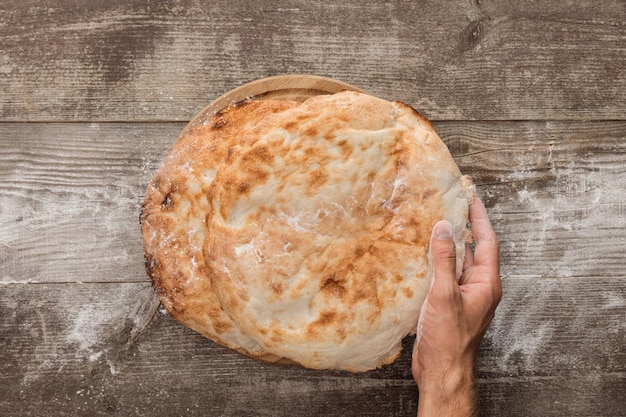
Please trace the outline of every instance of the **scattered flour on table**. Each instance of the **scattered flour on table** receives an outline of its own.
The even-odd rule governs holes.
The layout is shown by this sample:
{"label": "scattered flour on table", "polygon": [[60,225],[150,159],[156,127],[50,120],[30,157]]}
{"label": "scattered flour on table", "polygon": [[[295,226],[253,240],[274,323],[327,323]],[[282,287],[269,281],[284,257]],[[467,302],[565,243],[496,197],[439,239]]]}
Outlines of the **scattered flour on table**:
{"label": "scattered flour on table", "polygon": [[[490,213],[496,221],[504,219],[505,213],[510,211],[526,217],[531,227],[520,232],[527,237],[523,240],[502,238],[504,248],[511,250],[512,256],[518,252],[550,253],[553,259],[541,276],[576,276],[593,275],[595,270],[593,256],[608,256],[606,250],[617,250],[613,248],[600,248],[590,247],[589,239],[598,237],[598,229],[626,229],[626,211],[624,207],[626,188],[626,172],[622,169],[614,170],[610,167],[596,166],[593,161],[575,161],[573,155],[558,155],[552,140],[547,147],[539,148],[530,144],[528,152],[520,152],[514,156],[514,161],[509,172],[501,177],[500,182],[510,185],[509,198],[496,203]],[[504,264],[504,275],[527,275],[522,271],[507,271]],[[547,167],[547,174],[537,174]],[[546,182],[538,187],[537,180]],[[566,244],[556,238],[566,239]]]}
{"label": "scattered flour on table", "polygon": [[[617,294],[613,293],[608,293],[603,295],[605,299],[605,303],[602,305],[602,309],[609,309],[620,308],[626,306],[626,299]],[[624,322],[626,325],[626,317]]]}
{"label": "scattered flour on table", "polygon": [[[528,288],[529,279],[515,279],[504,282],[504,295],[489,329],[488,333],[502,351],[497,366],[506,371],[523,365],[524,368],[533,369],[543,348],[552,338],[557,324],[552,320],[544,320],[538,323],[537,319],[544,316],[554,292],[560,290],[558,281],[554,279],[542,279],[536,288]],[[522,300],[516,303],[512,300]],[[518,307],[523,304],[523,308]]]}
{"label": "scattered flour on table", "polygon": [[[151,287],[122,284],[89,284],[103,286],[97,295],[89,291],[89,297],[65,299],[63,291],[59,295],[56,321],[63,324],[50,333],[46,327],[47,318],[41,312],[37,316],[40,323],[33,323],[24,331],[39,332],[33,336],[40,338],[41,342],[35,345],[34,360],[25,361],[26,367],[21,381],[21,385],[28,385],[49,375],[68,371],[83,374],[86,378],[93,369],[102,369],[115,376],[124,370],[120,353],[128,347],[134,332],[140,330],[142,323],[146,324],[152,316],[147,306],[155,297]],[[33,301],[28,307],[40,312],[42,302]],[[77,395],[90,394],[82,390]],[[80,300],[81,305],[75,301]]]}
{"label": "scattered flour on table", "polygon": [[92,348],[98,343],[102,329],[103,324],[107,321],[105,318],[106,313],[99,310],[97,306],[93,305],[86,305],[81,308],[74,317],[73,325],[67,337],[67,341],[76,345],[79,352],[86,352],[93,355]]}
{"label": "scattered flour on table", "polygon": [[72,327],[68,329],[66,340],[71,346],[76,346],[75,358],[79,360],[86,360],[90,362],[99,362],[104,361],[109,367],[110,372],[114,375],[119,372],[114,363],[109,357],[109,350],[117,345],[115,341],[120,339],[120,334],[126,332],[127,319],[132,319],[136,325],[136,315],[137,305],[128,302],[128,297],[108,297],[101,300],[95,300],[88,304],[82,305],[73,315]]}
{"label": "scattered flour on table", "polygon": [[[500,354],[495,367],[504,372],[517,372],[520,368],[534,370],[546,361],[567,365],[579,360],[580,351],[572,351],[557,358],[545,358],[556,337],[583,337],[594,325],[594,316],[589,308],[618,311],[626,306],[626,299],[621,292],[608,290],[600,295],[602,301],[598,304],[579,304],[581,294],[570,295],[572,304],[568,307],[565,296],[573,290],[560,287],[564,280],[551,278],[597,276],[598,258],[617,263],[626,244],[626,234],[621,248],[603,247],[593,242],[602,242],[602,233],[613,233],[612,241],[626,229],[626,171],[622,168],[594,161],[597,156],[576,156],[567,154],[552,141],[546,146],[529,145],[528,151],[516,153],[509,172],[501,177],[500,182],[508,186],[508,195],[495,196],[495,190],[485,189],[487,196],[496,198],[496,203],[489,213],[496,222],[500,222],[510,235],[501,237],[503,252],[512,259],[528,257],[527,253],[545,253],[550,262],[524,264],[515,261],[515,269],[502,265],[504,281],[504,296],[487,334]],[[624,332],[626,321],[614,313],[603,313],[607,333]],[[560,306],[566,307],[564,311],[554,310]]]}
{"label": "scattered flour on table", "polygon": [[74,352],[68,356],[74,361],[96,363],[105,363],[113,376],[120,372],[114,360],[117,351],[130,335],[129,325],[136,326],[141,319],[139,306],[144,296],[143,291],[138,294],[125,294],[121,296],[114,292],[106,291],[101,298],[88,300],[89,302],[67,312],[68,325],[65,335],[65,341],[69,349]]}

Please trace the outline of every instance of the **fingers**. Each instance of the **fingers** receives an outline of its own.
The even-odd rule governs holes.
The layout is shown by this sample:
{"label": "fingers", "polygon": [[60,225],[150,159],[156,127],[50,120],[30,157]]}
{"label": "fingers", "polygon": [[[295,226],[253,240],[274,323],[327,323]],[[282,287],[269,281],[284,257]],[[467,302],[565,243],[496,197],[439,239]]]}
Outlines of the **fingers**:
{"label": "fingers", "polygon": [[[481,256],[482,258],[489,259],[498,259],[498,240],[489,220],[485,206],[479,198],[475,198],[469,209],[469,217],[472,227],[472,232],[476,245],[475,253],[481,250],[485,251],[485,256]],[[475,256],[478,257],[477,253]]]}
{"label": "fingers", "polygon": [[454,229],[451,223],[445,220],[437,223],[433,229],[430,244],[430,254],[432,270],[432,279],[429,297],[446,298],[452,297],[458,290],[458,285],[456,281],[456,249],[453,237]]}
{"label": "fingers", "polygon": [[469,216],[472,227],[472,232],[476,245],[473,256],[473,266],[481,270],[482,274],[477,274],[471,277],[489,284],[493,290],[494,298],[499,300],[501,296],[501,284],[499,272],[499,242],[489,220],[485,206],[480,199],[476,198],[470,207]]}
{"label": "fingers", "polygon": [[480,199],[476,198],[470,207],[469,216],[472,227],[472,232],[476,246],[474,253],[474,264],[481,265],[491,268],[498,268],[499,253],[498,240],[489,220],[485,206]]}

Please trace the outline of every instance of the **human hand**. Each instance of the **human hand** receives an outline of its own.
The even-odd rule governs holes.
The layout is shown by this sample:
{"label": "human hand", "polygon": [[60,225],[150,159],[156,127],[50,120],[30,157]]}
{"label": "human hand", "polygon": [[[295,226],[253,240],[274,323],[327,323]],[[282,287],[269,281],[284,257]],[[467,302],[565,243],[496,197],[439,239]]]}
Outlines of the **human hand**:
{"label": "human hand", "polygon": [[502,294],[499,272],[499,244],[488,218],[483,202],[476,198],[470,207],[469,217],[476,246],[473,253],[469,245],[466,249],[463,270],[459,281],[456,280],[456,255],[452,225],[445,220],[436,224],[431,237],[430,250],[431,266],[433,271],[430,291],[423,305],[418,325],[412,360],[412,372],[420,393],[417,416],[426,417],[431,415],[456,417],[477,415],[477,401],[474,383],[473,366],[483,336],[494,315]]}

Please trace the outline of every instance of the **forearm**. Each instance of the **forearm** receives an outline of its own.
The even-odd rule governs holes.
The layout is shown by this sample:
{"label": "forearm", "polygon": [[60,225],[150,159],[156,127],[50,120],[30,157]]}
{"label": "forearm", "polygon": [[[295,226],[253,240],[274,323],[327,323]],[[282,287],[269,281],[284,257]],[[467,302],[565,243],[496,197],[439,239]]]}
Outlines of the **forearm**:
{"label": "forearm", "polygon": [[449,374],[434,383],[420,388],[418,407],[418,417],[478,417],[477,402],[477,392],[472,368],[459,370],[453,374]]}

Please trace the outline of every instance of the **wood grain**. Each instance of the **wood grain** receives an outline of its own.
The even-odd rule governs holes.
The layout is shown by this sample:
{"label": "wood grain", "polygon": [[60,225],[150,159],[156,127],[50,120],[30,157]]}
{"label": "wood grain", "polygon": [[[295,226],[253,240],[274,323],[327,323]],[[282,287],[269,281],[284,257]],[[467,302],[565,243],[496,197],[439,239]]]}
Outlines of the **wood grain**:
{"label": "wood grain", "polygon": [[623,276],[626,266],[623,250],[626,245],[626,213],[625,209],[626,183],[626,131],[623,122],[605,123],[578,122],[574,123],[535,122],[481,123],[437,123],[436,128],[449,146],[462,171],[472,177],[477,185],[479,194],[489,207],[491,219],[501,239],[504,275],[541,276],[577,276],[588,277]]}
{"label": "wood grain", "polygon": [[135,124],[131,125],[95,124],[0,124],[0,187],[3,197],[0,212],[0,282],[74,282],[137,281],[146,279],[142,264],[143,255],[139,223],[139,210],[148,181],[158,166],[163,155],[184,125],[178,124]]}
{"label": "wood grain", "polygon": [[188,120],[211,100],[245,82],[272,75],[288,73],[323,75],[345,81],[378,95],[411,103],[433,120],[623,119],[626,102],[626,12],[622,1],[583,0],[563,5],[549,0],[535,1],[531,4],[510,0],[453,1],[442,7],[440,1],[362,1],[303,2],[295,0],[245,2],[240,0],[202,2],[195,0],[164,0],[155,4],[138,1],[69,2],[65,0],[54,0],[41,4],[4,2],[0,15],[0,119],[7,121],[97,121]]}
{"label": "wood grain", "polygon": [[[180,123],[26,124],[0,124],[0,193],[4,196],[0,216],[0,282],[139,282],[147,279],[142,264],[143,255],[138,222],[139,211],[147,183],[158,167],[163,156],[184,126]],[[451,150],[462,170],[474,178],[480,195],[485,199],[502,244],[502,272],[504,276],[566,276],[593,277],[622,276],[626,270],[626,261],[624,257],[626,218],[626,122],[439,122],[434,125]]]}
{"label": "wood grain", "polygon": [[411,339],[404,340],[405,352],[394,365],[359,375],[263,365],[226,350],[176,323],[157,303],[144,270],[138,216],[146,185],[186,122],[216,97],[247,82],[278,74],[310,74],[335,78],[385,98],[406,101],[432,120],[464,173],[473,176],[500,238],[504,296],[482,345],[477,365],[481,416],[623,416],[626,409],[626,203],[626,8],[622,0],[559,2],[543,0],[368,1],[234,0],[84,1],[0,2],[0,416],[134,416],[138,415],[233,416],[415,416],[418,395],[410,372]]}
{"label": "wood grain", "polygon": [[[0,415],[37,415],[44,409],[51,415],[193,415],[412,416],[416,409],[416,389],[410,373],[411,337],[404,341],[405,353],[392,366],[362,374],[320,371],[261,364],[216,345],[178,324],[163,310],[159,310],[141,333],[133,338],[133,330],[142,320],[146,303],[153,295],[147,283],[82,284],[13,284],[0,286],[0,311],[12,320],[0,321]],[[478,363],[479,386],[483,416],[618,416],[626,405],[623,393],[626,368],[626,325],[623,320],[626,309],[626,277],[589,280],[582,278],[507,278],[503,301],[484,341]]]}

